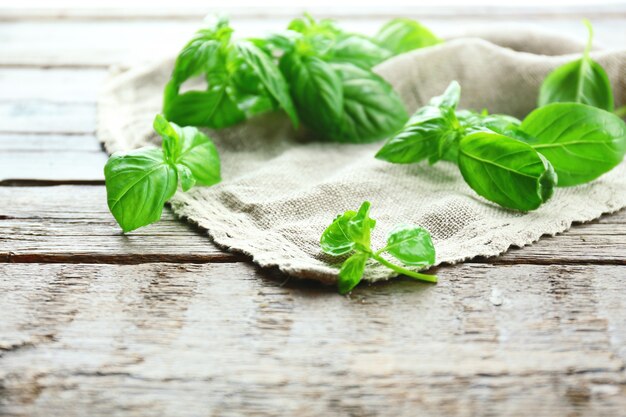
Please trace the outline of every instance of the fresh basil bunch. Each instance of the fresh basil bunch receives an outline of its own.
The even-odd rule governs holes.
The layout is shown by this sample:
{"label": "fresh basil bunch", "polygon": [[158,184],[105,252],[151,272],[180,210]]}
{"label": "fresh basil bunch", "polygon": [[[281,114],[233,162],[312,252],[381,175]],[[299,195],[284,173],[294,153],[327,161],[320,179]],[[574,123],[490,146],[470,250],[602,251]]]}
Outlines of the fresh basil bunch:
{"label": "fresh basil bunch", "polygon": [[162,148],[145,147],[124,153],[114,153],[107,162],[104,169],[108,205],[111,212],[125,233],[159,220],[165,203],[175,194],[179,184],[184,192],[197,184],[207,186],[214,185],[220,181],[220,160],[215,146],[208,137],[193,127],[181,128],[174,123],[170,123],[158,114],[154,121],[154,129],[162,138]]}
{"label": "fresh basil bunch", "polygon": [[344,261],[340,270],[337,283],[339,292],[345,294],[351,291],[361,280],[365,270],[367,261],[371,259],[376,261],[398,273],[418,280],[435,283],[438,281],[436,276],[418,273],[394,264],[385,259],[381,254],[388,253],[406,265],[415,266],[425,268],[435,263],[435,249],[430,235],[427,230],[420,227],[405,225],[396,226],[389,234],[386,246],[378,251],[373,251],[370,244],[371,231],[377,222],[369,217],[370,203],[365,200],[357,212],[349,210],[335,218],[331,225],[326,228],[320,239],[320,244],[323,252],[333,256],[351,255]]}
{"label": "fresh basil bunch", "polygon": [[[256,114],[282,108],[297,127],[300,118],[318,137],[343,142],[368,142],[384,138],[400,128],[408,117],[402,102],[397,94],[387,82],[370,70],[373,66],[396,54],[442,42],[419,23],[406,19],[396,19],[386,24],[374,38],[343,31],[330,20],[317,21],[306,15],[291,22],[286,31],[263,38],[235,41],[231,39],[233,30],[223,18],[209,28],[201,29],[179,54],[170,80],[165,88],[163,110],[166,117],[179,124],[220,128],[238,123]],[[181,92],[181,87],[186,80],[202,75],[208,84],[206,90]]]}
{"label": "fresh basil bunch", "polygon": [[601,109],[578,103],[552,103],[533,111],[521,122],[509,116],[482,114],[457,109],[460,96],[460,86],[453,81],[443,95],[432,99],[428,105],[419,109],[403,128],[386,142],[375,157],[394,163],[413,163],[428,159],[431,164],[443,159],[457,164],[465,181],[479,195],[504,207],[522,211],[534,210],[551,197],[555,186],[571,186],[588,182],[609,171],[622,161],[626,149],[626,125],[619,117]]}

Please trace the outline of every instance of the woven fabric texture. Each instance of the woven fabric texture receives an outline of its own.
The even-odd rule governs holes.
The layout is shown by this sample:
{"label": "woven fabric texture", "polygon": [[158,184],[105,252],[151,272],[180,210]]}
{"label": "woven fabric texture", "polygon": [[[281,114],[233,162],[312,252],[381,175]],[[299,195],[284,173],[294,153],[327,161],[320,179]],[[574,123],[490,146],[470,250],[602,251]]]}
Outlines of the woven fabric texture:
{"label": "woven fabric texture", "polygon": [[[536,211],[523,213],[506,210],[481,198],[465,184],[455,165],[444,161],[434,164],[395,165],[374,159],[374,154],[382,144],[354,145],[313,141],[291,128],[285,116],[272,112],[231,128],[208,132],[216,143],[222,159],[223,182],[210,188],[197,187],[186,193],[179,191],[171,201],[174,212],[205,228],[216,243],[230,250],[249,254],[260,267],[277,267],[289,275],[334,283],[342,260],[324,255],[319,246],[320,235],[338,213],[357,208],[365,199],[372,202],[371,216],[378,221],[372,236],[372,247],[383,247],[387,234],[397,223],[419,224],[431,231],[437,251],[437,263],[456,263],[479,256],[496,256],[513,246],[521,247],[536,241],[542,236],[566,231],[574,222],[589,221],[626,206],[626,162],[590,184],[569,188],[558,188],[551,200]],[[391,83],[400,94],[410,112],[442,93],[451,80],[458,80],[462,87],[461,108],[510,114],[522,118],[535,107],[540,84],[546,75],[557,66],[579,57],[584,46],[579,42],[542,32],[498,29],[448,41],[444,44],[398,56],[378,66],[375,70]],[[160,111],[162,90],[169,77],[174,59],[148,66],[115,71],[100,96],[98,134],[109,152],[131,149],[158,141],[151,128],[153,116]],[[626,51],[593,51],[592,56],[605,67],[614,88],[616,105],[626,104]],[[394,273],[373,263],[363,279],[372,281],[390,278]]]}

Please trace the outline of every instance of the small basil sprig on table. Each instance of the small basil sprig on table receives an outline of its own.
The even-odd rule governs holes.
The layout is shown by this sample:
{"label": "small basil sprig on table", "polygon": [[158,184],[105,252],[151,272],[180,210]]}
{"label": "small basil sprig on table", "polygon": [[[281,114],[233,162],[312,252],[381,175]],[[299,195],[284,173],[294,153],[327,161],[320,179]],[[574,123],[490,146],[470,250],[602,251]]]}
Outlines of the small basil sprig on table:
{"label": "small basil sprig on table", "polygon": [[351,291],[360,281],[364,273],[367,261],[372,259],[398,273],[409,277],[428,282],[437,282],[437,276],[423,274],[412,271],[392,263],[381,256],[384,252],[388,253],[406,265],[424,268],[433,265],[435,261],[435,249],[428,231],[420,227],[404,225],[398,226],[390,232],[385,247],[377,251],[371,250],[370,239],[371,230],[376,226],[376,220],[369,218],[370,203],[366,201],[362,203],[358,212],[348,211],[336,217],[332,223],[323,233],[320,240],[321,249],[329,255],[338,256],[351,254],[344,262],[340,270],[337,283],[339,292],[345,294]]}
{"label": "small basil sprig on table", "polygon": [[609,78],[602,66],[592,59],[589,54],[592,46],[593,32],[592,26],[588,20],[583,20],[589,33],[586,47],[582,58],[565,64],[557,68],[546,77],[541,86],[538,102],[540,107],[550,103],[559,102],[571,102],[585,104],[613,112],[614,108],[614,100]]}
{"label": "small basil sprig on table", "polygon": [[175,193],[179,183],[184,192],[197,184],[207,186],[214,185],[220,181],[220,161],[216,148],[208,137],[193,127],[181,127],[167,121],[163,116],[157,115],[154,121],[154,129],[162,138],[162,148],[145,147],[129,152],[113,154],[106,163],[104,170],[108,205],[111,212],[125,233],[155,222],[160,219],[164,205]]}

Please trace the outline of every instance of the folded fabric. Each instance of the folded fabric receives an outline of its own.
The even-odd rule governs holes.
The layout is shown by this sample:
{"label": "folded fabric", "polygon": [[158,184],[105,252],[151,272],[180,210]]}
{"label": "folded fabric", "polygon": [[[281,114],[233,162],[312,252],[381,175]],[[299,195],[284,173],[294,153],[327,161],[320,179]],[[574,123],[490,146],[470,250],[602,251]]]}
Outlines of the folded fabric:
{"label": "folded fabric", "polygon": [[[514,246],[525,246],[543,236],[565,231],[575,222],[588,221],[626,206],[626,162],[591,183],[575,187],[557,189],[552,199],[535,212],[523,213],[506,210],[480,197],[466,185],[455,166],[448,162],[395,165],[376,160],[373,156],[383,143],[356,145],[313,141],[294,131],[284,114],[272,113],[260,116],[238,126],[208,133],[214,140],[222,158],[222,183],[212,187],[198,187],[186,193],[178,192],[171,202],[174,212],[205,228],[217,244],[230,250],[248,254],[262,267],[274,266],[291,275],[334,283],[341,260],[322,254],[319,245],[320,235],[337,214],[356,208],[366,199],[372,202],[371,216],[379,222],[372,235],[372,247],[382,247],[387,233],[398,223],[416,224],[431,231],[437,252],[437,263],[454,263],[480,256],[495,256]],[[536,107],[539,86],[546,75],[559,65],[579,57],[585,45],[541,31],[485,31],[479,36],[454,39],[437,46],[414,51],[394,58],[378,66],[375,70],[391,83],[400,94],[410,113],[434,96],[441,94],[450,81],[457,80],[464,89],[459,107],[523,117]],[[129,150],[157,140],[151,129],[152,118],[160,111],[162,92],[173,66],[173,59],[146,67],[120,71],[111,77],[100,98],[98,135],[108,151]],[[626,103],[626,50],[593,52],[592,57],[605,67],[613,86],[616,106]],[[373,264],[363,279],[376,280],[390,278],[393,272]]]}

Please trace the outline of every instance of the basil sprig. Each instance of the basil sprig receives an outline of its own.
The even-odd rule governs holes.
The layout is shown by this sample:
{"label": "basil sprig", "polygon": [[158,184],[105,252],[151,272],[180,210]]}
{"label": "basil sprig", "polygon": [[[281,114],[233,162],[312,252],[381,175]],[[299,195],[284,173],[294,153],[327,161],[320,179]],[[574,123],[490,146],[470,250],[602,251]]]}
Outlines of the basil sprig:
{"label": "basil sprig", "polygon": [[208,137],[193,127],[181,127],[169,122],[162,115],[157,115],[154,121],[154,129],[162,138],[162,148],[145,147],[124,153],[114,153],[107,162],[104,169],[108,207],[123,231],[128,232],[158,221],[161,216],[164,205],[175,193],[179,184],[184,192],[196,185],[210,186],[220,182],[220,160],[215,146]]}
{"label": "basil sprig", "polygon": [[464,179],[477,194],[506,208],[524,211],[535,210],[551,197],[555,186],[568,186],[586,183],[609,171],[621,162],[626,151],[626,125],[616,115],[601,109],[578,103],[553,103],[535,110],[521,122],[509,116],[482,114],[457,109],[461,88],[453,81],[444,94],[431,100],[429,104],[418,110],[402,129],[389,139],[375,157],[394,163],[414,163],[427,159],[431,164],[441,159],[457,163]]}
{"label": "basil sprig", "polygon": [[406,265],[424,268],[435,264],[435,249],[430,235],[427,230],[420,227],[405,225],[399,225],[389,233],[386,247],[373,252],[370,243],[371,230],[376,226],[376,220],[369,218],[370,202],[364,201],[358,211],[347,211],[343,214],[336,217],[332,224],[326,228],[321,237],[320,244],[323,252],[335,256],[351,254],[344,262],[340,270],[337,284],[339,293],[345,294],[351,291],[361,280],[365,270],[367,261],[371,259],[400,274],[419,280],[429,282],[437,282],[437,276],[421,274],[392,263],[383,257],[382,253],[388,253]]}

